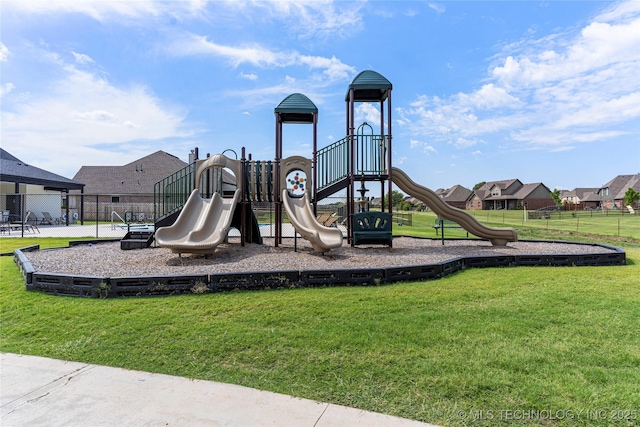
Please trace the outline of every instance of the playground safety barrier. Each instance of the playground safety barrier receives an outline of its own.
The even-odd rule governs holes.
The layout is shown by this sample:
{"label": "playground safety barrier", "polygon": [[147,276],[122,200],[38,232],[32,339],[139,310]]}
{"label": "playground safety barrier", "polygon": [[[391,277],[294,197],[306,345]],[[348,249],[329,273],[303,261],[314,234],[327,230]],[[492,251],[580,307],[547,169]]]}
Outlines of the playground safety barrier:
{"label": "playground safety barrier", "polygon": [[[614,249],[614,253],[603,253],[572,255],[499,255],[464,257],[433,264],[396,267],[341,270],[299,270],[198,275],[157,276],[141,277],[102,277],[56,274],[35,271],[25,254],[29,251],[39,250],[39,246],[35,245],[14,251],[14,260],[18,266],[25,281],[27,290],[43,292],[54,295],[102,298],[137,296],[192,294],[239,290],[275,289],[306,287],[343,286],[373,286],[404,281],[421,281],[441,278],[467,268],[522,266],[609,266],[626,265],[626,253],[620,249],[605,245],[598,245]],[[593,246],[593,244],[572,243],[572,244]],[[87,244],[83,241],[69,244]]]}

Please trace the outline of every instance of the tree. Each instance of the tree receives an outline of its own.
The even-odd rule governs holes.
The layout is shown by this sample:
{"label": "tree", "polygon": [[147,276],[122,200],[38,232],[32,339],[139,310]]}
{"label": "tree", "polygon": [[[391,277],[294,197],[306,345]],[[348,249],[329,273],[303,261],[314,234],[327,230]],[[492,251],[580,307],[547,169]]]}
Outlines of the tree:
{"label": "tree", "polygon": [[629,187],[625,193],[624,198],[624,202],[626,206],[634,206],[640,199],[640,192],[639,192],[635,190],[631,187]]}
{"label": "tree", "polygon": [[400,203],[400,210],[407,211],[411,210],[413,209],[413,205],[407,200],[402,200]]}
{"label": "tree", "polygon": [[[401,193],[395,190],[393,190],[391,194],[391,199],[393,208],[394,207],[398,207],[400,204],[404,199],[404,195]],[[386,195],[383,198],[383,202],[384,206],[388,206],[388,194],[384,194]]]}
{"label": "tree", "polygon": [[560,194],[561,190],[557,189],[554,189],[551,194],[551,195],[557,206],[561,206],[562,204],[561,197],[560,199]]}
{"label": "tree", "polygon": [[485,184],[486,184],[486,181],[482,181],[480,182],[475,185],[474,184],[473,191],[477,190]]}

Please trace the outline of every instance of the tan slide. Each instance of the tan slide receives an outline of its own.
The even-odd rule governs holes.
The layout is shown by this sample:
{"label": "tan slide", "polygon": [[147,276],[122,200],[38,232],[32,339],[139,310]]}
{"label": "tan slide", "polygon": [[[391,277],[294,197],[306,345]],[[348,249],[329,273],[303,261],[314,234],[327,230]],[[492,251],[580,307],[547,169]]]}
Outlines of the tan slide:
{"label": "tan slide", "polygon": [[333,248],[341,247],[343,241],[343,237],[341,229],[330,227],[326,227],[319,223],[313,214],[306,191],[303,197],[291,197],[285,188],[282,194],[283,203],[291,223],[297,232],[305,239],[309,241],[316,252],[324,253]]}
{"label": "tan slide", "polygon": [[420,200],[430,207],[440,218],[450,220],[455,222],[468,232],[481,238],[487,239],[495,246],[506,246],[507,242],[517,241],[517,233],[515,229],[511,228],[499,228],[486,226],[481,223],[473,216],[461,209],[452,206],[443,201],[435,192],[414,182],[401,170],[394,167],[392,170],[392,180],[400,189],[409,195]]}
{"label": "tan slide", "polygon": [[175,253],[213,253],[216,247],[225,240],[230,229],[234,211],[240,196],[240,189],[235,190],[233,198],[223,198],[216,192],[211,199],[202,198],[198,189],[194,189],[188,199],[174,224],[170,226],[160,228],[156,231],[155,238],[158,246],[171,249]]}

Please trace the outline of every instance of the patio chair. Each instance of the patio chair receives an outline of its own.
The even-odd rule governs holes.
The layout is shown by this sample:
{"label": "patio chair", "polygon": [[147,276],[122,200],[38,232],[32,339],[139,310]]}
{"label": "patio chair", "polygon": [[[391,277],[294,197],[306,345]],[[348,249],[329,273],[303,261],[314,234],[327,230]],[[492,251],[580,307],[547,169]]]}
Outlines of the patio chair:
{"label": "patio chair", "polygon": [[55,225],[53,224],[59,222],[53,218],[49,212],[42,212],[43,217],[40,221],[40,225],[45,225],[43,224],[51,225]]}
{"label": "patio chair", "polygon": [[327,227],[329,227],[333,226],[339,221],[340,217],[336,215],[330,217],[326,220],[323,225]]}
{"label": "patio chair", "polygon": [[324,223],[331,215],[331,213],[323,213],[325,214],[318,215],[316,219],[320,224],[324,224]]}
{"label": "patio chair", "polygon": [[10,223],[9,227],[9,231],[16,231],[20,230],[40,233],[37,224],[37,217],[30,211],[28,211],[25,216],[23,223]]}
{"label": "patio chair", "polygon": [[0,223],[0,233],[4,233],[10,231],[10,223],[9,219],[10,213],[9,211],[2,211],[2,217]]}

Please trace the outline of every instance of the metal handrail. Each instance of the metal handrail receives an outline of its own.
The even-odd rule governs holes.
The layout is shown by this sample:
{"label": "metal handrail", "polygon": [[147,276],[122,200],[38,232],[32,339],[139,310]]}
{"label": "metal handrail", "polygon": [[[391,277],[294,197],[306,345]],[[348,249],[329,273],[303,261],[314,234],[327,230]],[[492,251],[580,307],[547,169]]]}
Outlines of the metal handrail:
{"label": "metal handrail", "polygon": [[154,186],[154,222],[182,208],[186,202],[195,184],[194,177],[195,163],[192,163],[157,182]]}
{"label": "metal handrail", "polygon": [[112,211],[111,214],[111,230],[115,230],[114,217],[114,215],[118,217],[124,224],[127,224],[125,220],[115,211]]}
{"label": "metal handrail", "polygon": [[320,190],[333,184],[348,176],[349,160],[349,138],[346,137],[317,151],[316,157],[317,161],[316,167],[317,169],[317,188]]}

